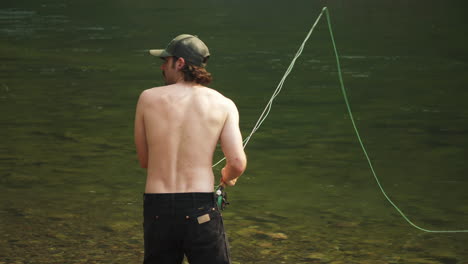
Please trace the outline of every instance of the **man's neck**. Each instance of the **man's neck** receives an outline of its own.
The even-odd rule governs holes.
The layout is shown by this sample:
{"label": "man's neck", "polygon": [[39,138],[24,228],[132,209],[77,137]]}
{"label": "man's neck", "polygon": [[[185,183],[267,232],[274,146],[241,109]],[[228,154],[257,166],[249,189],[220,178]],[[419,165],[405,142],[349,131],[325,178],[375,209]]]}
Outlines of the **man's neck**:
{"label": "man's neck", "polygon": [[177,80],[176,84],[179,85],[186,87],[203,87],[203,86],[195,82],[189,82],[182,80],[178,81]]}

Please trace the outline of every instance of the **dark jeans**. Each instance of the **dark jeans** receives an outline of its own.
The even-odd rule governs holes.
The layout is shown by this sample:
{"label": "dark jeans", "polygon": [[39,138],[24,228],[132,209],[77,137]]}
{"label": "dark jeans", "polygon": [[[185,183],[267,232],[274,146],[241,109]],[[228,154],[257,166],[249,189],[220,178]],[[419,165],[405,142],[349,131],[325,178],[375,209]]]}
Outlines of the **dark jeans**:
{"label": "dark jeans", "polygon": [[230,264],[229,248],[226,236],[224,231],[223,220],[215,202],[213,193],[171,193],[167,194],[144,194],[144,264],[156,263],[161,264],[182,264],[184,253],[191,264]]}

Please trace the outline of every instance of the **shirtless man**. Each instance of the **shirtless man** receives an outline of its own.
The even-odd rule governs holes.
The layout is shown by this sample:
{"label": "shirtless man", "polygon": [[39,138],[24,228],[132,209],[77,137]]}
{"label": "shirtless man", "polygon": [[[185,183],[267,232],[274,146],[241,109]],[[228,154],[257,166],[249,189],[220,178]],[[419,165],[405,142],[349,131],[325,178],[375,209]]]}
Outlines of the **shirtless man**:
{"label": "shirtless man", "polygon": [[212,169],[213,154],[218,141],[226,158],[226,165],[221,171],[220,185],[233,186],[246,167],[246,158],[242,144],[242,138],[239,127],[239,115],[234,103],[215,90],[205,87],[211,80],[211,76],[205,68],[209,53],[208,47],[196,36],[182,34],[172,40],[164,50],[150,50],[151,54],[164,60],[161,69],[167,85],[146,90],[142,92],[137,104],[135,122],[135,142],[141,167],[147,169],[147,177],[144,198],[144,234],[145,250],[144,263],[182,263],[184,253],[191,264],[213,264],[230,263],[229,251],[221,215],[216,205],[213,192],[215,181]]}

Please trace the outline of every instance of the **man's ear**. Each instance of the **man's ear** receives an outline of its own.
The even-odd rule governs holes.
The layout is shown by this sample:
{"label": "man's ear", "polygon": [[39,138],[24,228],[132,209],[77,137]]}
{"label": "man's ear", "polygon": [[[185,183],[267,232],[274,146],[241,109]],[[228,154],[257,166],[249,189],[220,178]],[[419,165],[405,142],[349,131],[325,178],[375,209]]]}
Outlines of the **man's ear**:
{"label": "man's ear", "polygon": [[176,66],[177,70],[181,70],[184,67],[185,63],[185,59],[181,57],[179,57],[176,63]]}

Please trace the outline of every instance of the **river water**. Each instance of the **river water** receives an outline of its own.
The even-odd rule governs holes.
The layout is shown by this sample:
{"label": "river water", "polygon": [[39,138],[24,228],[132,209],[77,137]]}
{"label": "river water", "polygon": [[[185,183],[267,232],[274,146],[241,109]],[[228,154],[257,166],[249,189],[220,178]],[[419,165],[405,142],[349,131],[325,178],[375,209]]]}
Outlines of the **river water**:
{"label": "river water", "polygon": [[[468,65],[467,4],[462,1],[305,1],[226,0],[178,1],[111,1],[5,0],[0,5],[0,263],[142,263],[142,196],[145,178],[144,171],[139,169],[133,143],[133,116],[138,95],[145,89],[163,84],[159,66],[161,61],[146,54],[149,48],[163,48],[170,39],[181,33],[196,34],[207,43],[212,54],[208,69],[214,76],[213,87],[234,100],[239,108],[243,135],[248,135],[309,29],[324,6],[328,6],[342,65],[344,82],[360,133],[381,183],[388,195],[415,224],[430,230],[451,230],[468,229],[467,157],[468,141],[467,75]],[[386,200],[377,186],[353,130],[340,89],[332,46],[326,22],[322,18],[274,104],[271,114],[247,146],[248,168],[236,187],[228,190],[231,204],[223,214],[234,263],[283,263],[468,264],[468,233],[425,233],[410,226]],[[215,158],[222,158],[219,149]]]}

